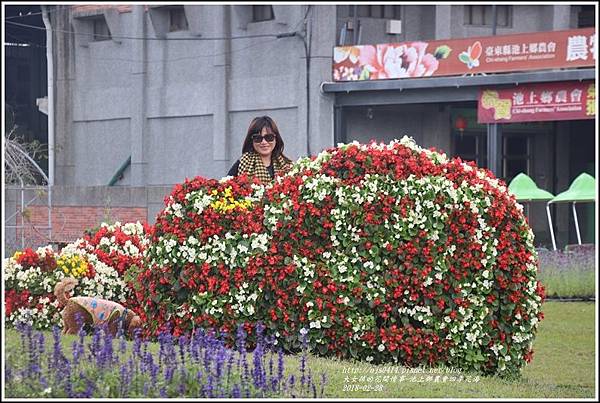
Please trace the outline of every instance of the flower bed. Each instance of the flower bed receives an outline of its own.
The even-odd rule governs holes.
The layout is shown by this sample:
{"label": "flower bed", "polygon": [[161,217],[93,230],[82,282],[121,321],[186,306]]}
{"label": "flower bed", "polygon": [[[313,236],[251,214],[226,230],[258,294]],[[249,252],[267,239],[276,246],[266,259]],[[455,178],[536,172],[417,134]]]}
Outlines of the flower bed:
{"label": "flower bed", "polygon": [[177,335],[198,327],[215,328],[231,334],[237,323],[243,323],[250,334],[257,321],[266,323],[266,332],[289,351],[299,351],[301,331],[306,331],[311,348],[322,355],[378,362],[396,362],[412,366],[442,363],[485,373],[516,374],[532,356],[532,343],[540,319],[544,288],[536,281],[537,259],[532,233],[519,206],[503,184],[486,171],[431,150],[423,150],[406,137],[398,143],[365,145],[351,144],[324,151],[315,158],[299,160],[289,174],[265,188],[251,183],[244,177],[220,181],[197,178],[176,187],[166,201],[167,206],[158,218],[144,271],[140,272],[139,283],[147,285],[136,293],[150,319],[147,334],[155,334],[169,324]]}
{"label": "flower bed", "polygon": [[237,336],[237,350],[228,349],[220,339],[210,332],[197,331],[190,337],[183,336],[175,338],[167,332],[158,336],[158,343],[150,343],[137,336],[129,344],[122,334],[114,338],[97,327],[90,337],[85,337],[85,331],[80,331],[77,337],[72,336],[61,340],[60,329],[55,327],[50,335],[33,330],[31,326],[24,324],[16,324],[17,332],[10,332],[7,337],[4,389],[7,397],[12,398],[167,398],[267,398],[272,397],[291,398],[323,398],[326,381],[325,373],[315,374],[307,365],[306,349],[301,356],[299,372],[295,377],[289,365],[285,364],[282,350],[274,351],[269,340],[258,339],[258,347],[250,354],[246,354],[244,347],[245,334],[241,330]]}
{"label": "flower bed", "polygon": [[574,248],[574,249],[562,251],[561,250],[551,251],[542,249],[538,251],[540,264],[540,268],[538,277],[545,287],[547,297],[558,298],[583,298],[587,299],[594,298],[595,294],[596,264],[595,260],[596,252],[594,248]]}
{"label": "flower bed", "polygon": [[29,324],[38,329],[48,329],[55,325],[61,325],[60,314],[58,310],[58,302],[53,294],[55,285],[65,277],[73,277],[79,280],[79,284],[74,288],[73,295],[84,296],[96,296],[116,301],[126,305],[131,309],[139,311],[140,307],[134,296],[131,281],[124,280],[126,272],[132,265],[141,264],[144,249],[148,242],[146,234],[148,227],[139,223],[119,224],[110,225],[103,223],[95,234],[89,235],[66,246],[59,252],[55,252],[51,246],[40,247],[36,250],[28,249],[16,252],[14,256],[4,260],[5,304],[7,323],[12,324],[21,321]]}

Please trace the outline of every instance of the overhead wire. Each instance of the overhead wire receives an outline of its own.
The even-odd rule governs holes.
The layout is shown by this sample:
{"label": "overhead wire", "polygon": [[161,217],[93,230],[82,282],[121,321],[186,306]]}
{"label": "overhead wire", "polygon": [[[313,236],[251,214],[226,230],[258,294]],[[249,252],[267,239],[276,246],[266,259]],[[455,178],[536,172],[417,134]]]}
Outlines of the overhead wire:
{"label": "overhead wire", "polygon": [[[221,40],[227,40],[248,39],[266,37],[277,37],[278,34],[260,34],[243,36],[221,37],[193,37],[171,38],[145,37],[136,37],[117,35],[103,35],[91,33],[78,32],[53,28],[52,31],[77,35],[92,36],[97,38],[116,39],[139,40],[175,41],[198,41]],[[6,23],[16,26],[46,31],[46,28],[28,24],[24,24],[10,21],[6,21]]]}
{"label": "overhead wire", "polygon": [[[36,12],[32,13],[33,12],[28,12],[27,14],[15,15],[6,17],[3,19],[7,20],[19,18],[24,18],[38,15],[42,15],[43,13],[41,10],[40,12]],[[49,9],[48,12],[51,13],[58,11],[58,9],[54,8],[56,9]]]}

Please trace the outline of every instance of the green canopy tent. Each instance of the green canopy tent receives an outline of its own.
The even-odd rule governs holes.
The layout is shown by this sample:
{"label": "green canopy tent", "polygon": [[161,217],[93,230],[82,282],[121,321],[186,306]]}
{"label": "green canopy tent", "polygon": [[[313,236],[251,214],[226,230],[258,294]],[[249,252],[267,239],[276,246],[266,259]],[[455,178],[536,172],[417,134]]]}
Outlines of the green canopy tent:
{"label": "green canopy tent", "polygon": [[546,207],[549,224],[554,250],[556,250],[556,243],[554,235],[552,221],[550,211],[550,204],[555,203],[572,203],[572,210],[575,222],[576,231],[579,245],[581,245],[581,237],[579,229],[578,219],[575,206],[576,202],[595,202],[596,196],[595,192],[596,188],[594,177],[586,173],[581,173],[570,185],[569,189],[559,194],[547,203]]}
{"label": "green canopy tent", "polygon": [[510,183],[508,187],[509,192],[515,195],[516,199],[521,202],[538,201],[545,201],[553,199],[554,195],[547,191],[538,188],[533,179],[524,173],[519,173]]}

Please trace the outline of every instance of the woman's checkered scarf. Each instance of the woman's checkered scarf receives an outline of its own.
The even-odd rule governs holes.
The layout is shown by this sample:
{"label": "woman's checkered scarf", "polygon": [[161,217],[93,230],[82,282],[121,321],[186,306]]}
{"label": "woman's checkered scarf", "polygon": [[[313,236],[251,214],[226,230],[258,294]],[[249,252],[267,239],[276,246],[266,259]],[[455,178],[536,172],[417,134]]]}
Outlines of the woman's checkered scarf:
{"label": "woman's checkered scarf", "polygon": [[[240,160],[240,163],[237,175],[246,174],[251,177],[255,177],[265,184],[273,181],[267,169],[264,165],[259,154],[254,152],[249,152],[243,154]],[[272,160],[273,168],[274,166],[275,175],[283,175],[290,170],[291,165],[287,159],[280,154],[278,157]]]}

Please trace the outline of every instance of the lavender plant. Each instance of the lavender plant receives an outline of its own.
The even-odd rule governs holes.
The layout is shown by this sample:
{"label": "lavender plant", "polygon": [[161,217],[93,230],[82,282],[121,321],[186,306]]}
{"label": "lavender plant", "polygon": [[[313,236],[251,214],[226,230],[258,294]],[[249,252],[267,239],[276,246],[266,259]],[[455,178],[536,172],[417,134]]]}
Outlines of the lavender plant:
{"label": "lavender plant", "polygon": [[543,249],[538,250],[539,262],[539,280],[545,288],[547,297],[564,298],[589,298],[595,296],[595,249],[579,248],[581,249],[551,251]]}
{"label": "lavender plant", "polygon": [[[243,328],[238,329],[235,349],[227,348],[223,336],[198,330],[189,336],[174,337],[168,332],[162,333],[158,339],[157,353],[152,354],[148,341],[143,341],[139,332],[135,334],[133,341],[128,343],[120,330],[114,338],[105,329],[97,328],[89,335],[82,329],[72,341],[70,351],[64,351],[59,328],[53,327],[53,344],[47,348],[45,335],[24,322],[15,327],[20,337],[19,353],[12,352],[6,355],[5,388],[7,397],[14,398],[156,398],[190,397],[199,398],[256,398],[285,397],[314,398],[324,395],[325,375],[321,376],[320,382],[314,381],[306,360],[307,352],[305,347],[300,359],[303,384],[285,378],[283,354],[271,340],[264,338],[260,326],[251,352],[246,350],[246,335]],[[273,357],[277,357],[277,368],[274,368]]]}

